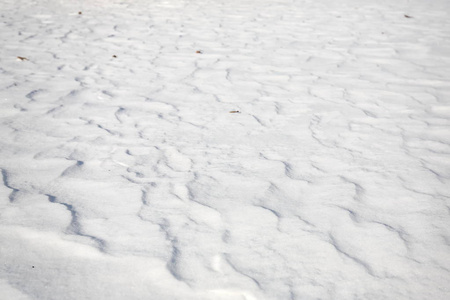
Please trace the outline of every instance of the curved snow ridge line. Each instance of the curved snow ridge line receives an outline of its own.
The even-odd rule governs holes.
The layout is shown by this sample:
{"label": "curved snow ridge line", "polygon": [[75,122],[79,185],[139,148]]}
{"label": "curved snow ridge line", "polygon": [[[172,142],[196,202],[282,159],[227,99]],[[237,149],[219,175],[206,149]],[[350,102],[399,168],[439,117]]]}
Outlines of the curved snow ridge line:
{"label": "curved snow ridge line", "polygon": [[263,288],[261,284],[259,283],[257,279],[250,275],[251,273],[250,274],[244,271],[239,269],[232,261],[232,256],[229,254],[224,254],[224,259],[227,263],[234,271],[247,278],[250,279],[253,284],[260,290]]}
{"label": "curved snow ridge line", "polygon": [[301,170],[292,163],[283,158],[276,159],[274,158],[270,158],[265,155],[262,153],[260,153],[260,157],[268,161],[278,162],[282,164],[284,168],[284,173],[289,179],[310,184],[312,183],[312,179],[307,176],[303,175],[306,172],[303,170]]}
{"label": "curved snow ridge line", "polygon": [[[205,235],[210,236],[207,232],[216,232],[212,228],[221,227],[219,217],[213,217],[209,216],[211,208],[190,199],[189,190],[186,185],[183,191],[174,190],[172,184],[166,183],[163,184],[158,182],[164,180],[158,179],[154,185],[146,187],[143,196],[142,206],[139,216],[143,221],[150,222],[158,225],[165,234],[165,239],[170,243],[170,258],[168,258],[166,266],[172,275],[178,280],[184,282],[193,288],[199,284],[190,270],[190,265],[194,268],[198,268],[198,264],[204,264],[202,257],[191,257],[197,247],[201,247],[201,244],[197,245],[197,238],[192,239],[192,234],[199,238]],[[186,228],[180,227],[180,218],[186,222]],[[163,194],[169,192],[168,187],[172,187],[172,192],[168,194]],[[166,204],[169,202],[176,206],[172,207]],[[208,248],[214,248],[215,246],[213,242]],[[159,197],[156,195],[167,195],[163,197]],[[173,193],[173,198],[169,194]],[[217,210],[212,210],[217,214]],[[211,225],[211,229],[206,229]]]}
{"label": "curved snow ridge line", "polygon": [[3,185],[9,189],[12,190],[8,197],[9,201],[10,202],[14,202],[16,195],[20,190],[15,188],[10,185],[9,180],[9,176],[8,172],[4,169],[1,169],[2,178],[3,182]]}
{"label": "curved snow ridge line", "polygon": [[48,197],[48,201],[52,203],[59,204],[65,207],[69,211],[71,215],[71,219],[70,223],[67,228],[67,233],[77,235],[88,238],[94,242],[97,246],[96,248],[102,252],[107,253],[107,248],[106,241],[103,240],[91,235],[83,233],[83,229],[79,219],[77,211],[74,209],[73,205],[66,203],[58,201],[56,197],[48,194],[44,195]]}
{"label": "curved snow ridge line", "polygon": [[340,245],[334,238],[332,235],[329,236],[330,240],[330,244],[335,248],[337,252],[348,258],[355,263],[363,268],[366,272],[372,276],[377,277],[378,277],[374,272],[371,266],[366,262],[352,255],[351,252],[344,250]]}

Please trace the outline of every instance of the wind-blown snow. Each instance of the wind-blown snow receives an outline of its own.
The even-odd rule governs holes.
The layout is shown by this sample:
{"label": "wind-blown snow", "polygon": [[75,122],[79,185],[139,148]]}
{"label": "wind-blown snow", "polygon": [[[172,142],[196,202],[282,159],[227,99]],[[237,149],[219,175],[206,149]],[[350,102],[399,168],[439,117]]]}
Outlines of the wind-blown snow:
{"label": "wind-blown snow", "polygon": [[0,6],[0,170],[0,299],[441,299],[448,299],[450,292],[450,1],[441,0],[428,1],[278,0],[148,0],[41,1],[3,0]]}

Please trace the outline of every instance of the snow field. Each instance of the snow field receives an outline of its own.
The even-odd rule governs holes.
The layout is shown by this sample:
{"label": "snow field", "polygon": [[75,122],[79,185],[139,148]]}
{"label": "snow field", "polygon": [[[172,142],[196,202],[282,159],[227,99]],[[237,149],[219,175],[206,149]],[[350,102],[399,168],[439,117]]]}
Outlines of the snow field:
{"label": "snow field", "polygon": [[0,299],[448,299],[450,274],[449,230],[450,164],[450,83],[448,79],[450,56],[450,7],[448,1],[307,1],[209,1],[205,0],[143,1],[6,1],[0,3],[0,166],[3,182],[0,186]]}

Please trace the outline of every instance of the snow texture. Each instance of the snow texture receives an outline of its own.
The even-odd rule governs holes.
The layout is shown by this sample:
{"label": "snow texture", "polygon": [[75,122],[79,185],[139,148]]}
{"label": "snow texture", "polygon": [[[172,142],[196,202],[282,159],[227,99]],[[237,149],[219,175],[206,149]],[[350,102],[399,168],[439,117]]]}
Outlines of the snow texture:
{"label": "snow texture", "polygon": [[0,4],[0,196],[0,299],[223,299],[270,300],[293,299],[450,299],[450,1],[280,0],[77,0],[3,0]]}

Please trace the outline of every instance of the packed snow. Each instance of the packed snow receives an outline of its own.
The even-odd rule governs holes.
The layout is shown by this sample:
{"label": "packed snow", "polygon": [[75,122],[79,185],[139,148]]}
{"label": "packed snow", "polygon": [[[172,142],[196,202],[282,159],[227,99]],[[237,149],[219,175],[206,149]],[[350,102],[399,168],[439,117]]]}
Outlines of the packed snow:
{"label": "packed snow", "polygon": [[266,300],[297,299],[450,299],[450,0],[383,0],[165,0],[1,0],[0,9],[0,166],[2,178],[0,189],[0,299],[145,299]]}

